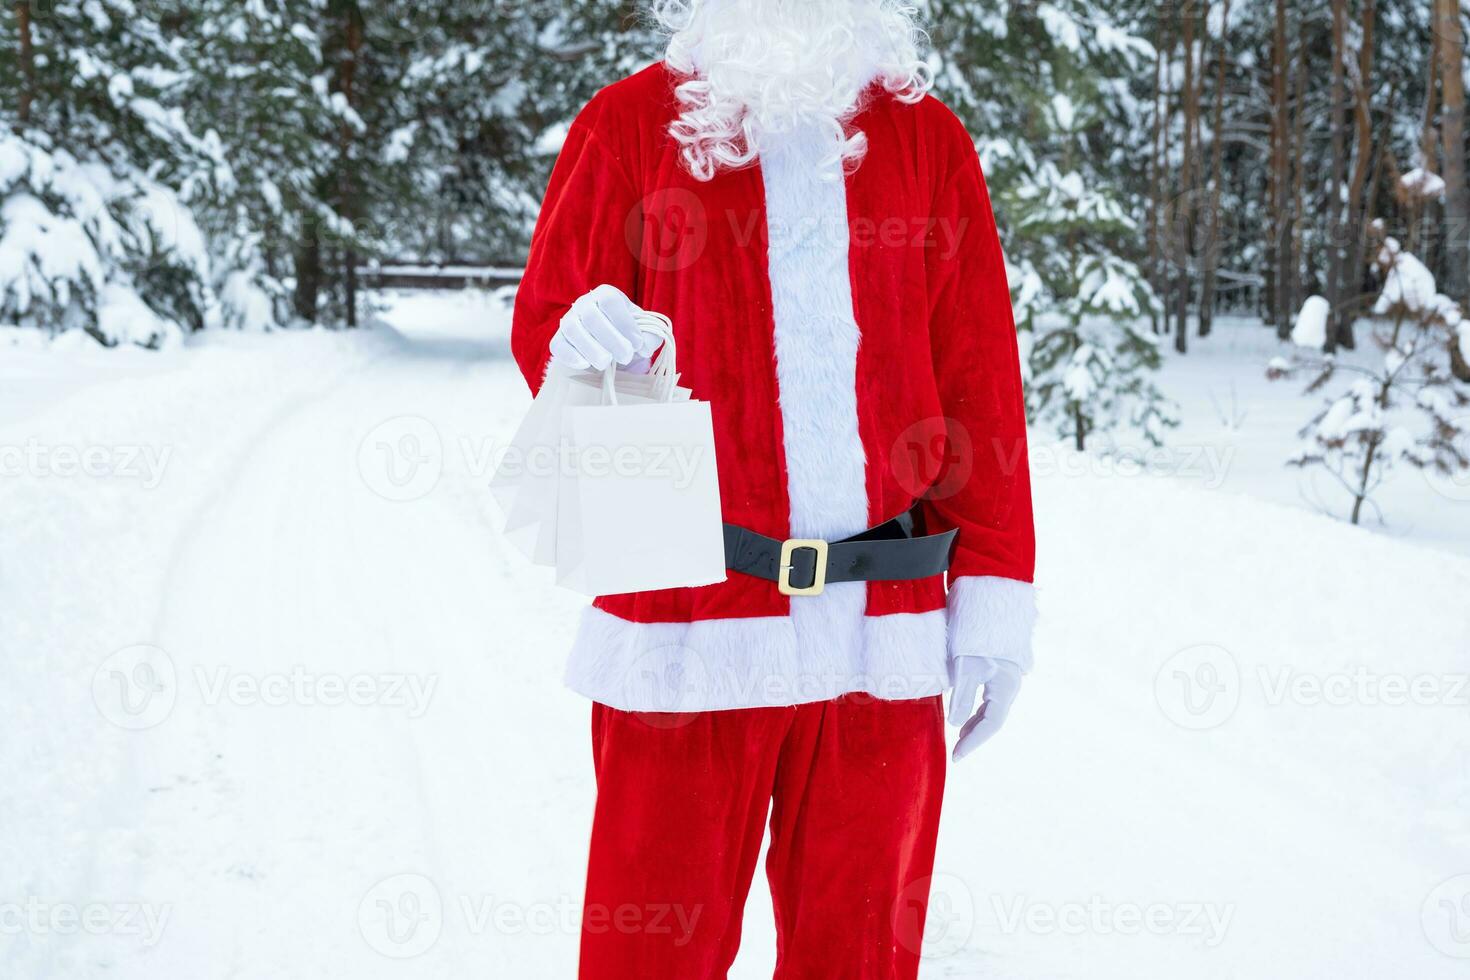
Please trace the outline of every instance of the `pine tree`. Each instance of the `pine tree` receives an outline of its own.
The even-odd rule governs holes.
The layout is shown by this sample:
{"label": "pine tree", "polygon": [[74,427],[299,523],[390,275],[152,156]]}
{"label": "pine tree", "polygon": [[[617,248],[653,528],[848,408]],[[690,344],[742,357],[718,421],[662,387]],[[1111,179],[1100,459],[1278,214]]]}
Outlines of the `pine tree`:
{"label": "pine tree", "polygon": [[633,5],[599,0],[569,7],[476,0],[458,5],[346,0],[256,0],[249,4],[205,0],[189,20],[199,68],[191,88],[191,120],[215,127],[240,177],[217,220],[236,229],[234,240],[255,240],[265,287],[276,297],[280,315],[310,322],[355,322],[360,310],[353,271],[359,263],[400,258],[461,262],[512,261],[524,252],[557,144],[556,135],[593,91],[652,51],[651,36],[629,15]]}
{"label": "pine tree", "polygon": [[160,8],[139,9],[129,0],[64,0],[42,6],[25,3],[5,7],[7,35],[18,39],[0,63],[17,96],[0,108],[6,128],[0,147],[0,319],[56,332],[79,327],[107,344],[127,342],[158,346],[225,317],[228,311],[216,292],[205,237],[187,200],[190,188],[214,169],[228,170],[217,142],[198,135],[183,118],[177,98],[187,66],[159,20]]}
{"label": "pine tree", "polygon": [[656,55],[652,39],[632,14],[638,4],[599,0],[573,5],[509,4],[480,0],[461,5],[446,5],[424,21],[403,50],[403,73],[398,89],[405,101],[397,111],[397,127],[387,134],[385,164],[414,175],[413,185],[383,202],[379,242],[410,255],[445,260],[502,261],[524,253],[560,135],[568,122],[597,89]]}
{"label": "pine tree", "polygon": [[1144,152],[1146,112],[1129,88],[1128,80],[1152,65],[1153,48],[1104,17],[1093,5],[1064,0],[1032,6],[986,0],[980,3],[934,3],[937,91],[965,120],[977,139],[1011,268],[1012,291],[1028,374],[1028,414],[1033,422],[1047,423],[1082,448],[1088,435],[1127,421],[1155,443],[1175,420],[1175,412],[1147,376],[1161,364],[1155,337],[1139,326],[1143,319],[1158,314],[1158,301],[1138,265],[1142,230],[1130,215],[1141,211],[1141,199],[1129,194],[1118,178],[1135,154]]}
{"label": "pine tree", "polygon": [[305,227],[332,221],[332,212],[319,193],[315,174],[325,166],[326,150],[318,135],[335,129],[334,110],[327,93],[318,39],[309,28],[311,6],[298,0],[259,0],[246,4],[225,0],[194,0],[178,21],[178,34],[189,63],[182,98],[190,123],[218,144],[230,167],[217,169],[195,185],[197,209],[209,235],[223,294],[240,296],[228,325],[255,327],[290,321],[292,311],[286,282],[293,274],[293,244],[302,240]]}

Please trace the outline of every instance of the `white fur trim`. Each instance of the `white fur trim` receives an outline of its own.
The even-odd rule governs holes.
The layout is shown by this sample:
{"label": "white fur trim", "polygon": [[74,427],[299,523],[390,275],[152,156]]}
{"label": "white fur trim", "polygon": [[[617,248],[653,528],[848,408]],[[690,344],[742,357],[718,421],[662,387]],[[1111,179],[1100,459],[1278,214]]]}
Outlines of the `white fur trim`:
{"label": "white fur trim", "polygon": [[974,656],[1015,663],[1025,673],[1033,667],[1032,634],[1037,615],[1034,586],[1029,583],[1000,577],[982,576],[965,576],[951,582],[947,599],[949,653],[951,657]]}
{"label": "white fur trim", "polygon": [[[684,623],[634,623],[590,606],[585,612],[567,666],[565,684],[576,692],[618,709],[633,711],[682,712],[766,706],[784,706],[826,700],[859,691],[888,700],[912,699],[940,693],[950,687],[944,645],[944,610],[861,618],[857,645],[799,643],[794,621],[786,616],[707,620]],[[794,597],[794,603],[817,597]]]}
{"label": "white fur trim", "polygon": [[[865,452],[859,431],[856,384],[859,329],[854,317],[849,256],[845,182],[839,164],[834,164],[832,138],[819,128],[808,127],[770,143],[761,154],[769,243],[768,266],[773,308],[775,360],[783,429],[792,537],[837,540],[869,527]],[[795,599],[791,614],[800,650],[820,660],[825,650],[860,651],[867,592],[863,582],[832,585],[822,595]]]}

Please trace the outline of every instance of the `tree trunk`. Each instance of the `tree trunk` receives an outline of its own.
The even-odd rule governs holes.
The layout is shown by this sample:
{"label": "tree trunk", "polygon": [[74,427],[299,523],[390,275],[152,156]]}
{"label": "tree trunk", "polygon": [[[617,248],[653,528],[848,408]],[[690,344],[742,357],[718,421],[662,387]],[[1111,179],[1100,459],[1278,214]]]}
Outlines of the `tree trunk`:
{"label": "tree trunk", "polygon": [[1463,304],[1470,304],[1470,189],[1467,185],[1464,134],[1465,114],[1464,63],[1464,46],[1459,11],[1459,0],[1435,0],[1437,44],[1441,94],[1441,141],[1445,190],[1445,215],[1447,250],[1446,262],[1448,271],[1444,293]]}
{"label": "tree trunk", "polygon": [[1204,262],[1204,275],[1199,316],[1199,336],[1207,336],[1211,333],[1217,287],[1217,269],[1221,253],[1222,220],[1220,214],[1223,178],[1223,141],[1226,65],[1228,52],[1230,0],[1224,0],[1222,13],[1221,32],[1217,62],[1215,102],[1213,115],[1210,178],[1210,196],[1208,208],[1209,233],[1206,239]]}
{"label": "tree trunk", "polygon": [[1355,498],[1351,514],[1351,523],[1354,525],[1359,525],[1361,510],[1366,497],[1362,494],[1361,487]]}
{"label": "tree trunk", "polygon": [[[356,2],[343,3],[343,53],[339,59],[337,85],[348,106],[355,110],[358,102],[355,84],[364,39],[362,13]],[[355,234],[357,226],[356,220],[360,212],[356,195],[354,143],[355,134],[351,125],[344,119],[339,127],[338,212],[351,223]],[[343,247],[343,290],[346,328],[357,327],[356,251],[348,241]]]}
{"label": "tree trunk", "polygon": [[1456,335],[1452,332],[1447,339],[1450,368],[1454,377],[1461,382],[1470,382],[1470,361],[1467,361],[1462,351]]}
{"label": "tree trunk", "polygon": [[1172,82],[1175,53],[1179,43],[1179,37],[1172,7],[1160,6],[1158,14],[1162,41],[1161,46],[1166,53],[1163,66],[1164,74],[1161,97],[1161,110],[1163,116],[1160,151],[1160,251],[1159,285],[1158,296],[1163,308],[1163,331],[1166,335],[1178,327],[1174,319],[1177,311],[1174,301],[1174,273],[1177,260],[1174,237],[1174,209],[1172,200],[1165,199],[1169,194],[1178,192],[1178,182],[1169,178],[1176,173],[1171,167],[1174,134],[1175,90]]}
{"label": "tree trunk", "polygon": [[[1437,33],[1431,32],[1427,63],[1428,71],[1425,86],[1425,98],[1420,125],[1417,165],[1428,171],[1436,170],[1437,151],[1437,132],[1434,126],[1437,105],[1436,96],[1438,85],[1438,58]],[[1407,221],[1408,225],[1407,250],[1432,267],[1432,258],[1428,253],[1421,239],[1426,200],[1417,194],[1409,197]]]}
{"label": "tree trunk", "polygon": [[1286,274],[1287,318],[1282,324],[1283,337],[1288,337],[1296,311],[1300,309],[1306,297],[1306,287],[1303,274],[1307,264],[1305,255],[1306,203],[1306,172],[1305,160],[1307,143],[1308,97],[1310,89],[1310,66],[1306,18],[1301,18],[1299,23],[1294,104],[1294,120],[1291,145],[1295,152],[1288,152],[1288,158],[1298,160],[1294,170],[1289,224],[1285,239],[1287,254]]}
{"label": "tree trunk", "polygon": [[1077,451],[1085,451],[1085,421],[1080,404],[1076,404],[1073,409],[1074,419],[1074,444]]}
{"label": "tree trunk", "polygon": [[[1362,227],[1359,242],[1358,269],[1365,269],[1370,259],[1370,252],[1381,244],[1381,237],[1377,237],[1373,224],[1377,214],[1377,195],[1384,178],[1385,162],[1392,163],[1392,124],[1391,119],[1385,129],[1379,151],[1373,155],[1374,160],[1368,180],[1366,195],[1362,210]],[[1389,105],[1394,105],[1391,92]]]}
{"label": "tree trunk", "polygon": [[358,259],[358,255],[356,251],[350,248],[344,251],[344,299],[345,305],[346,327],[350,329],[358,327],[357,308],[357,296],[358,288],[356,270]]}
{"label": "tree trunk", "polygon": [[1345,114],[1346,0],[1331,0],[1331,50],[1332,62],[1329,95],[1329,129],[1331,136],[1331,148],[1327,188],[1326,214],[1327,234],[1327,268],[1325,292],[1331,311],[1324,349],[1329,354],[1336,350],[1339,338],[1335,326],[1344,303],[1345,266],[1346,204],[1344,197],[1347,156]]}
{"label": "tree trunk", "polygon": [[[1159,43],[1155,47],[1152,132],[1150,145],[1148,222],[1147,237],[1149,283],[1157,297],[1166,296],[1162,268],[1159,229],[1163,202],[1164,144],[1165,118],[1167,114],[1163,82],[1165,59],[1164,33],[1167,29],[1167,20],[1161,16],[1159,20]],[[1150,310],[1150,316],[1154,334],[1160,333],[1159,311]],[[1167,310],[1161,313],[1166,320]]]}
{"label": "tree trunk", "polygon": [[1368,227],[1368,215],[1364,203],[1364,193],[1373,159],[1373,138],[1371,104],[1374,32],[1376,19],[1375,0],[1363,0],[1360,29],[1361,45],[1358,62],[1358,75],[1354,88],[1355,143],[1353,164],[1347,192],[1344,232],[1350,236],[1343,274],[1343,302],[1337,312],[1335,326],[1338,344],[1349,349],[1355,348],[1354,322],[1362,305],[1362,279]]}
{"label": "tree trunk", "polygon": [[31,6],[29,0],[16,0],[14,7],[16,16],[18,33],[18,62],[21,79],[21,83],[17,107],[17,118],[22,127],[30,123],[35,94],[35,68],[33,44]]}
{"label": "tree trunk", "polygon": [[1186,0],[1181,11],[1181,25],[1184,71],[1182,96],[1183,120],[1183,135],[1178,202],[1173,233],[1177,266],[1175,272],[1176,281],[1177,327],[1174,339],[1176,352],[1186,353],[1188,348],[1187,320],[1192,282],[1191,277],[1195,199],[1197,191],[1195,184],[1199,107],[1199,96],[1195,57],[1196,8],[1194,3]]}
{"label": "tree trunk", "polygon": [[1290,328],[1286,297],[1287,285],[1285,243],[1288,224],[1286,202],[1288,169],[1287,146],[1288,135],[1287,80],[1288,64],[1286,34],[1287,29],[1286,0],[1276,0],[1272,43],[1271,74],[1270,160],[1267,169],[1269,210],[1270,214],[1265,251],[1265,262],[1271,287],[1268,292],[1268,315],[1282,340],[1289,336]]}
{"label": "tree trunk", "polygon": [[295,276],[296,280],[293,301],[296,314],[309,323],[316,323],[318,318],[319,299],[322,282],[321,248],[315,215],[307,215],[304,221],[300,241],[295,245],[294,256]]}

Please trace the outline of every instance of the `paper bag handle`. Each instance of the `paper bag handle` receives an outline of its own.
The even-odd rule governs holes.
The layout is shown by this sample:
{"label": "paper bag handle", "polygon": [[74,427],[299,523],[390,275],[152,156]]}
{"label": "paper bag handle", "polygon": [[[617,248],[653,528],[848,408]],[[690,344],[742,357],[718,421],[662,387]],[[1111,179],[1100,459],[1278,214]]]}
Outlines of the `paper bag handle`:
{"label": "paper bag handle", "polygon": [[[640,310],[635,316],[635,320],[642,331],[662,340],[662,346],[649,371],[650,375],[671,378],[675,373],[676,357],[675,342],[671,320],[665,315],[657,312]],[[602,387],[605,403],[612,405],[618,404],[615,387],[615,376],[617,365],[611,363],[603,370]],[[672,400],[673,386],[672,381],[668,384],[665,399]]]}

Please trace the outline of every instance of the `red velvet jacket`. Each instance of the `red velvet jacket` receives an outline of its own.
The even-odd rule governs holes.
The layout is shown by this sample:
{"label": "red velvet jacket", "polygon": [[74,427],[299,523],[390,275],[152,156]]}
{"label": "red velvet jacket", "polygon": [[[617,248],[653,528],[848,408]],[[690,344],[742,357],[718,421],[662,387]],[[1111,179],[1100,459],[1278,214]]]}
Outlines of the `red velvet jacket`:
{"label": "red velvet jacket", "polygon": [[[975,146],[956,117],[932,96],[907,105],[875,87],[851,123],[868,135],[868,151],[846,180],[849,267],[855,317],[860,329],[856,382],[870,525],[903,512],[922,496],[930,530],[959,528],[950,577],[989,576],[1029,583],[1033,576],[1034,540],[1017,344],[1002,254]],[[666,128],[678,112],[671,73],[661,62],[600,92],[572,124],[551,178],[515,307],[512,350],[533,391],[544,377],[550,340],[571,303],[598,283],[617,285],[640,306],[668,314],[675,326],[683,384],[711,403],[724,519],[776,538],[788,538],[790,516],[774,353],[766,207],[758,164],[699,182],[685,170]],[[733,572],[721,585],[598,598],[596,606],[622,619],[645,623],[785,615],[791,601],[768,581]],[[866,615],[940,610],[946,603],[943,576],[923,581],[869,583]]]}

